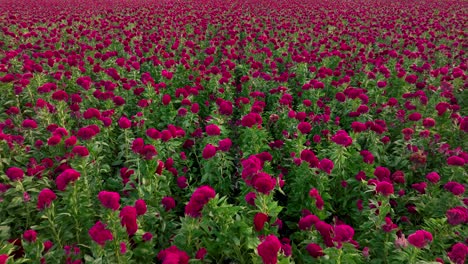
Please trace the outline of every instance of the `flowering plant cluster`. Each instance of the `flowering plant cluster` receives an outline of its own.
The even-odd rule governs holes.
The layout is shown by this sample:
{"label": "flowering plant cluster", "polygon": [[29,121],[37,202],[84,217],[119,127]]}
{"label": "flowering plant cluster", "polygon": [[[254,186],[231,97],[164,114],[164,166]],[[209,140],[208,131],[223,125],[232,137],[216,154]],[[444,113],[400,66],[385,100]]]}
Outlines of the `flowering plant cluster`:
{"label": "flowering plant cluster", "polygon": [[466,5],[463,1],[318,0],[255,0],[121,1],[4,0],[0,2],[0,224],[0,264],[25,263],[265,263],[466,263],[468,256],[468,200],[465,189],[468,182],[468,46]]}

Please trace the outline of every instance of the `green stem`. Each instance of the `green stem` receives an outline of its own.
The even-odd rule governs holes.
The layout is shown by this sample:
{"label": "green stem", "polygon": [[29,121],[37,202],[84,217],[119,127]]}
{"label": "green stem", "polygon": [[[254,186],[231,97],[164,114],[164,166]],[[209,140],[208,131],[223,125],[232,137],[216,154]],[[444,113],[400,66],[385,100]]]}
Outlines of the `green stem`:
{"label": "green stem", "polygon": [[388,263],[388,253],[387,242],[389,237],[389,233],[385,233],[385,239],[383,244],[384,250],[384,262],[385,264]]}
{"label": "green stem", "polygon": [[87,172],[86,168],[87,162],[87,158],[83,158],[82,161],[81,170],[83,174],[82,177],[83,179],[84,177],[85,187],[88,193],[88,197],[91,197],[91,189],[89,183],[88,177],[86,172]]}
{"label": "green stem", "polygon": [[37,243],[36,241],[36,259],[40,259],[42,254],[42,247],[41,243]]}
{"label": "green stem", "polygon": [[79,223],[79,221],[77,217],[79,214],[77,191],[78,191],[77,183],[76,182],[73,186],[73,198],[72,196],[73,217],[75,224],[75,234],[78,244],[80,244],[80,233],[81,229]]}
{"label": "green stem", "polygon": [[341,260],[342,254],[343,253],[341,249],[339,249],[338,253],[337,262],[335,263],[340,264],[341,264]]}
{"label": "green stem", "polygon": [[[30,88],[30,85],[27,85],[27,89],[30,97],[31,99],[31,103],[34,103],[34,98]],[[38,85],[39,86],[40,86],[39,82]]]}
{"label": "green stem", "polygon": [[33,131],[32,129],[28,129],[29,138],[30,140],[30,144],[31,148],[33,147],[35,142],[34,141]]}
{"label": "green stem", "polygon": [[127,161],[129,158],[129,149],[128,145],[129,141],[128,138],[128,134],[127,129],[124,129],[124,134],[125,144],[127,144],[127,146],[125,148],[125,154]]}
{"label": "green stem", "polygon": [[266,202],[266,198],[265,200],[266,195],[261,195],[262,199],[261,200],[262,212],[266,212],[264,213],[268,214],[268,208]]}
{"label": "green stem", "polygon": [[187,249],[188,248],[189,248],[191,240],[192,240],[192,237],[191,226],[188,232]]}
{"label": "green stem", "polygon": [[416,263],[417,257],[419,252],[418,252],[419,250],[417,248],[413,247],[412,246],[411,253],[409,260],[409,263],[411,264]]}
{"label": "green stem", "polygon": [[116,256],[117,262],[118,264],[122,263],[121,258],[120,248],[120,244],[118,240],[115,240],[116,246]]}
{"label": "green stem", "polygon": [[[26,202],[25,200],[26,214],[26,226],[28,229],[31,221],[30,220],[30,209],[29,202]],[[23,196],[25,192],[26,193],[25,189],[21,181],[18,181],[18,183],[20,187],[20,189],[22,193]]]}
{"label": "green stem", "polygon": [[138,179],[138,190],[140,198],[144,198],[143,191],[143,184],[141,174],[142,176],[140,168],[140,158],[137,158],[137,163]]}
{"label": "green stem", "polygon": [[53,220],[55,217],[54,210],[54,206],[53,203],[49,209],[45,209],[47,210],[46,215],[46,217],[50,225],[51,230],[54,238],[58,244],[59,246],[59,248],[63,248],[63,244],[61,240],[58,232],[56,228],[55,224]]}
{"label": "green stem", "polygon": [[235,251],[238,258],[239,261],[240,259],[240,263],[246,263],[244,260],[243,255],[240,250],[239,247],[235,246]]}

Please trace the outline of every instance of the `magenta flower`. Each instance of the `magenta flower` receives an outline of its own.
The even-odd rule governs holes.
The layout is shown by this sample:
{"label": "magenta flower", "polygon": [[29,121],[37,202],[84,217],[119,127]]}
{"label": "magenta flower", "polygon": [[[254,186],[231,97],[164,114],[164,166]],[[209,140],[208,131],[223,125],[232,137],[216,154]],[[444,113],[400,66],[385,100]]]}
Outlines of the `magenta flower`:
{"label": "magenta flower", "polygon": [[188,264],[190,258],[187,253],[179,249],[175,246],[172,246],[168,248],[163,250],[162,250],[158,253],[157,258],[164,264]]}
{"label": "magenta flower", "polygon": [[418,78],[416,75],[407,75],[405,79],[405,81],[411,84],[415,84]]}
{"label": "magenta flower", "polygon": [[268,215],[263,213],[256,213],[254,217],[254,226],[256,231],[258,232],[262,230],[264,226],[264,225],[268,220]]}
{"label": "magenta flower", "polygon": [[259,192],[265,194],[269,194],[274,188],[276,184],[276,179],[272,177],[269,174],[261,172],[256,175],[256,177],[252,179],[253,183],[253,187]]}
{"label": "magenta flower", "polygon": [[71,136],[64,141],[66,147],[70,147],[75,145],[77,142],[77,138],[75,136]]}
{"label": "magenta flower", "polygon": [[37,121],[35,121],[31,119],[25,119],[22,123],[22,127],[28,129],[36,129],[38,126],[36,122]]}
{"label": "magenta flower", "polygon": [[104,246],[106,242],[107,241],[111,241],[113,240],[113,236],[111,231],[105,228],[107,226],[100,221],[98,221],[94,226],[89,229],[88,233],[93,240],[98,244],[102,246]]}
{"label": "magenta flower", "polygon": [[384,81],[378,81],[377,84],[378,88],[383,88],[387,86],[387,83]]}
{"label": "magenta flower", "polygon": [[323,209],[324,203],[324,202],[321,196],[316,188],[312,188],[309,192],[309,196],[315,199],[316,200],[315,204],[318,209],[321,210]]}
{"label": "magenta flower", "polygon": [[101,118],[101,114],[99,110],[95,108],[88,108],[83,114],[83,118],[87,119],[91,119],[94,118],[99,119]]}
{"label": "magenta flower", "polygon": [[[319,161],[318,159],[312,150],[307,149],[303,149],[305,150],[301,151],[300,156],[301,160],[308,162],[310,167],[318,167],[319,165]],[[333,164],[332,167],[333,169]],[[324,163],[323,165],[325,165]],[[325,166],[324,168],[326,168]],[[326,171],[325,169],[324,171]]]}
{"label": "magenta flower", "polygon": [[37,232],[35,230],[29,229],[31,230],[26,230],[23,235],[23,239],[28,242],[31,243],[32,243],[36,242],[37,238]]}
{"label": "magenta flower", "polygon": [[208,136],[214,136],[219,135],[221,134],[221,130],[220,129],[217,125],[213,124],[211,124],[206,126],[205,130]]}
{"label": "magenta flower", "polygon": [[135,234],[138,229],[137,220],[137,212],[135,208],[131,206],[127,206],[123,207],[119,215],[121,219],[121,225],[125,227],[128,235],[130,236]]}
{"label": "magenta flower", "polygon": [[415,113],[411,113],[408,117],[408,120],[413,121],[419,121],[422,117],[422,115],[420,113],[416,112]]}
{"label": "magenta flower", "polygon": [[163,105],[168,105],[171,101],[171,96],[168,94],[164,94],[162,98],[162,101]]}
{"label": "magenta flower", "polygon": [[195,114],[197,114],[199,111],[200,107],[198,103],[193,103],[190,108],[190,111]]}
{"label": "magenta flower", "polygon": [[255,206],[256,193],[254,192],[250,192],[245,195],[245,201],[249,204],[253,206]]}
{"label": "magenta flower", "polygon": [[452,156],[447,159],[447,164],[453,166],[464,166],[465,164],[465,160],[463,158],[456,156]]}
{"label": "magenta flower", "polygon": [[150,160],[155,156],[158,154],[155,147],[152,145],[151,145],[147,144],[149,145],[144,145],[142,149],[139,152],[140,155],[146,160]]}
{"label": "magenta flower", "polygon": [[24,175],[24,171],[20,168],[16,167],[11,167],[6,170],[6,174],[9,179],[13,181],[19,181],[23,180]]}
{"label": "magenta flower", "polygon": [[205,159],[209,159],[215,156],[216,154],[216,147],[210,144],[207,144],[203,150],[202,155],[203,158]]}
{"label": "magenta flower", "polygon": [[375,169],[374,174],[380,181],[385,181],[390,182],[390,177],[391,173],[389,169],[385,167],[380,166]]}
{"label": "magenta flower", "polygon": [[326,246],[329,247],[335,246],[332,239],[333,227],[325,222],[321,221],[318,221],[315,223],[315,227],[322,237]]}
{"label": "magenta flower", "polygon": [[261,125],[262,123],[262,117],[257,113],[250,113],[248,114],[242,118],[241,122],[242,126],[251,128],[252,127],[255,125]]}
{"label": "magenta flower", "polygon": [[44,248],[44,252],[48,252],[53,246],[54,245],[52,241],[48,240],[43,243]]}
{"label": "magenta flower", "polygon": [[340,130],[336,132],[336,133],[331,139],[333,142],[339,145],[346,147],[350,146],[352,143],[353,142],[351,137],[349,136],[345,130]]}
{"label": "magenta flower", "polygon": [[182,176],[180,177],[178,177],[177,180],[177,186],[182,189],[184,189],[188,186],[187,179],[186,177]]}
{"label": "magenta flower", "polygon": [[277,259],[279,250],[281,249],[281,243],[278,238],[274,235],[268,235],[264,240],[257,248],[258,253],[260,257],[261,257],[264,264],[276,264],[278,260]]}
{"label": "magenta flower", "polygon": [[427,183],[425,182],[418,182],[420,183],[415,183],[411,185],[412,188],[416,190],[420,193],[423,194],[425,194],[425,190],[427,186]]}
{"label": "magenta flower", "polygon": [[120,254],[126,254],[127,250],[127,246],[125,242],[121,242],[120,245]]}
{"label": "magenta flower", "polygon": [[468,209],[464,207],[458,206],[450,209],[446,212],[447,222],[451,225],[456,226],[454,225],[464,224],[468,223]]}
{"label": "magenta flower", "polygon": [[58,135],[54,135],[52,136],[48,139],[47,144],[50,146],[54,146],[58,145],[61,141],[62,140],[62,136]]}
{"label": "magenta flower", "polygon": [[463,117],[460,121],[460,130],[465,132],[468,133],[468,116]]}
{"label": "magenta flower", "polygon": [[201,216],[201,211],[206,203],[210,200],[215,197],[216,193],[215,193],[214,189],[209,186],[202,186],[197,189],[194,192],[185,208],[185,214],[186,214],[192,217],[197,217]]}
{"label": "magenta flower", "polygon": [[394,188],[392,184],[388,182],[384,181],[382,182],[378,182],[376,186],[376,190],[378,194],[379,193],[385,196],[388,196],[394,193]]}
{"label": "magenta flower", "polygon": [[354,235],[354,230],[351,226],[343,224],[339,224],[341,225],[336,225],[334,228],[334,234],[333,241],[340,243],[345,242],[350,242],[352,239]]}
{"label": "magenta flower", "polygon": [[79,139],[84,140],[88,140],[94,137],[98,132],[89,126],[88,127],[84,127],[79,129],[76,135]]}
{"label": "magenta flower", "polygon": [[63,191],[65,191],[66,188],[69,183],[72,182],[76,181],[80,176],[81,174],[77,171],[73,169],[67,169],[61,173],[56,179],[55,182],[58,190]]}
{"label": "magenta flower", "polygon": [[0,257],[0,264],[6,264],[9,258],[10,257],[6,254],[1,254]]}
{"label": "magenta flower", "polygon": [[120,128],[125,129],[131,128],[131,124],[132,125],[130,120],[129,119],[125,117],[121,117],[118,121],[118,124]]}
{"label": "magenta flower", "polygon": [[195,257],[196,259],[203,260],[205,257],[207,253],[207,249],[205,248],[201,248],[196,252]]}
{"label": "magenta flower", "polygon": [[147,242],[152,240],[153,236],[150,232],[147,232],[143,234],[142,237],[143,241],[146,241]]}
{"label": "magenta flower", "polygon": [[88,150],[85,146],[80,146],[78,145],[73,147],[72,152],[73,153],[79,156],[84,157],[88,156],[89,155],[89,151]]}
{"label": "magenta flower", "polygon": [[315,258],[317,258],[325,255],[321,246],[315,243],[311,243],[306,246],[306,249],[309,255]]}
{"label": "magenta flower", "polygon": [[49,206],[57,197],[55,193],[51,190],[47,188],[44,188],[39,194],[38,196],[37,207],[38,210],[42,210]]}
{"label": "magenta flower", "polygon": [[98,198],[99,200],[104,207],[111,209],[115,211],[119,209],[120,207],[120,197],[119,193],[114,192],[102,191],[100,193],[99,191]]}
{"label": "magenta flower", "polygon": [[465,190],[465,189],[464,185],[457,182],[449,181],[451,182],[447,182],[444,186],[444,190],[445,189],[449,191],[453,194],[458,196],[464,194]]}
{"label": "magenta flower", "polygon": [[396,171],[391,175],[391,179],[394,183],[398,183],[401,184],[405,183],[405,175],[403,171]]}
{"label": "magenta flower", "polygon": [[412,245],[418,248],[422,248],[426,246],[429,242],[432,242],[433,238],[431,233],[424,230],[419,230],[414,233],[408,236],[408,242]]}
{"label": "magenta flower", "polygon": [[428,129],[435,126],[435,120],[432,118],[424,118],[422,124],[423,122],[423,126]]}
{"label": "magenta flower", "polygon": [[358,132],[363,132],[367,130],[367,127],[365,123],[357,122],[352,122],[351,127],[353,130],[353,132],[360,133]]}
{"label": "magenta flower", "polygon": [[366,150],[362,150],[360,153],[361,157],[362,155],[363,161],[364,162],[368,164],[372,164],[374,163],[374,159],[375,159],[373,155],[370,151]]}
{"label": "magenta flower", "polygon": [[175,201],[173,197],[171,197],[167,196],[163,198],[161,202],[164,207],[166,211],[169,211],[173,209],[176,205]]}
{"label": "magenta flower", "polygon": [[306,134],[310,133],[310,132],[312,128],[311,124],[307,122],[300,122],[297,128],[298,128],[298,129],[302,134]]}
{"label": "magenta flower", "polygon": [[142,199],[137,199],[135,203],[135,208],[138,216],[144,215],[147,211],[147,207],[146,202]]}
{"label": "magenta flower", "polygon": [[382,226],[382,230],[385,232],[390,232],[394,229],[398,228],[398,226],[397,225],[393,223],[392,219],[390,217],[386,217],[385,220],[386,223],[383,225]]}
{"label": "magenta flower", "polygon": [[330,174],[334,167],[334,162],[328,159],[324,158],[325,159],[320,160],[318,168],[320,169],[328,174]]}
{"label": "magenta flower", "polygon": [[459,242],[452,246],[451,250],[447,254],[451,261],[452,261],[456,264],[464,264],[468,255],[468,246],[464,244]]}
{"label": "magenta flower", "polygon": [[150,128],[146,130],[146,135],[151,138],[155,140],[160,139],[161,137],[161,132],[154,128]]}
{"label": "magenta flower", "polygon": [[230,138],[225,138],[227,139],[220,140],[218,143],[219,147],[219,151],[220,150],[224,152],[228,152],[230,149],[232,145],[232,142]]}
{"label": "magenta flower", "polygon": [[307,230],[309,229],[316,223],[320,220],[316,215],[311,214],[306,216],[300,219],[298,224],[300,230]]}
{"label": "magenta flower", "polygon": [[440,178],[440,175],[436,172],[431,172],[426,175],[426,179],[430,182],[435,184],[435,183],[439,182]]}
{"label": "magenta flower", "polygon": [[245,180],[248,185],[252,185],[251,181],[253,176],[259,172],[262,168],[263,164],[261,160],[258,157],[254,156],[250,156],[250,157],[240,162],[243,168],[242,174],[242,178]]}

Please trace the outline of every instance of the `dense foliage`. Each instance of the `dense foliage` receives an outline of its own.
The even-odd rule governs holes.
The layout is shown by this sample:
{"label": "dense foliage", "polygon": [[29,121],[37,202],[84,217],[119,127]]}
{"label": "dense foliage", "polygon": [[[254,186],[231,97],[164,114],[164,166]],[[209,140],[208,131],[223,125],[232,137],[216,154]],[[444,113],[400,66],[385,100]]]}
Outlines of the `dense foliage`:
{"label": "dense foliage", "polygon": [[463,264],[468,253],[468,200],[465,196],[468,160],[467,6],[465,1],[313,0],[253,0],[123,1],[0,0],[0,263],[290,263],[452,263]]}

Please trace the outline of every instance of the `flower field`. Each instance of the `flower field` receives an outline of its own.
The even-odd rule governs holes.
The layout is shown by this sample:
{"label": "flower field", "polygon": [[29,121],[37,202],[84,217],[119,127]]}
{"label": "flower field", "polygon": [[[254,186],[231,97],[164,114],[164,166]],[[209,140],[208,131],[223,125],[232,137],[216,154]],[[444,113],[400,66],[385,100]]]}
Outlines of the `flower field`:
{"label": "flower field", "polygon": [[137,0],[71,1],[49,0],[0,0],[0,264],[25,263],[253,263],[257,264],[296,263],[465,263],[468,255],[468,200],[465,189],[468,183],[468,5],[466,1],[312,0],[185,0]]}

